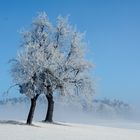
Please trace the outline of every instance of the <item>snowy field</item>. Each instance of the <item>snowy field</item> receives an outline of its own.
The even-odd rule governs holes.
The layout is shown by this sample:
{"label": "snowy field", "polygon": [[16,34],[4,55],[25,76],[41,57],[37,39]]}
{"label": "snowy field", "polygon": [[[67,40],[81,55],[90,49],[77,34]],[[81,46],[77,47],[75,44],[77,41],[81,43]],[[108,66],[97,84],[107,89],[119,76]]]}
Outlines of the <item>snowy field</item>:
{"label": "snowy field", "polygon": [[104,126],[92,125],[87,125],[67,123],[49,124],[45,124],[41,122],[34,122],[34,124],[33,126],[29,126],[25,125],[25,123],[21,121],[0,121],[0,140],[140,140],[140,130],[135,129],[121,128],[117,128]]}
{"label": "snowy field", "polygon": [[0,140],[140,140],[140,122],[138,121],[132,121],[123,119],[110,119],[98,118],[92,115],[85,112],[79,111],[73,106],[64,106],[55,104],[54,117],[54,121],[57,123],[51,124],[40,122],[44,119],[46,110],[46,104],[41,104],[43,105],[38,104],[34,115],[33,125],[31,126],[26,125],[25,123],[28,112],[29,107],[29,103],[17,103],[15,104],[11,104],[1,105],[0,108]]}

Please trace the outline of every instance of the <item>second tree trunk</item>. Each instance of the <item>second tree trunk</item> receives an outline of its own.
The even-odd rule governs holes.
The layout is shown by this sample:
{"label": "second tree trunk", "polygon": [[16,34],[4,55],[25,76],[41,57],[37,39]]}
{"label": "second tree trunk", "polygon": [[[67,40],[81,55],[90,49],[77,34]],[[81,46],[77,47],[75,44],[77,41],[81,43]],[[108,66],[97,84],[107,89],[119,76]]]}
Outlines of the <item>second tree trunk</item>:
{"label": "second tree trunk", "polygon": [[47,95],[46,94],[47,101],[48,99],[48,104],[47,113],[45,118],[45,122],[53,122],[53,114],[54,106],[53,95],[51,94]]}

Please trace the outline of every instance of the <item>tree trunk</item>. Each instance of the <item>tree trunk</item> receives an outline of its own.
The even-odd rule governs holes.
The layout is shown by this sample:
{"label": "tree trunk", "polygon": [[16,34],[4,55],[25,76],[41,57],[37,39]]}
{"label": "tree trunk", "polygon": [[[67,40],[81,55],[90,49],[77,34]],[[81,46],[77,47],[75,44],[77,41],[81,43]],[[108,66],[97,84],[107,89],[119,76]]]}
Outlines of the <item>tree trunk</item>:
{"label": "tree trunk", "polygon": [[54,105],[53,96],[51,93],[50,95],[46,95],[46,97],[48,101],[48,105],[47,112],[44,122],[53,122],[53,115]]}
{"label": "tree trunk", "polygon": [[33,118],[36,105],[37,97],[38,99],[39,94],[38,94],[33,98],[31,100],[31,104],[30,109],[27,120],[26,124],[31,125],[32,123]]}

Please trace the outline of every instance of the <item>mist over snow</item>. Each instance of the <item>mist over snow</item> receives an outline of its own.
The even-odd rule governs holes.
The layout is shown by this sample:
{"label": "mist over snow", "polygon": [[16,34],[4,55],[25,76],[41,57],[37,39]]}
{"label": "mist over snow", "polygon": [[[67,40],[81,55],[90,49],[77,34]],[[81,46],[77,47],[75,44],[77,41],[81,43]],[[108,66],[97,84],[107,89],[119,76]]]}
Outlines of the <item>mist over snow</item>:
{"label": "mist over snow", "polygon": [[40,96],[38,100],[35,112],[33,121],[33,125],[29,126],[25,125],[30,105],[30,99],[26,97],[14,98],[5,99],[0,101],[0,140],[23,140],[27,139],[34,140],[44,140],[48,139],[55,140],[74,140],[72,139],[81,140],[91,140],[95,139],[102,140],[140,140],[140,122],[132,117],[133,112],[133,108],[131,106],[117,100],[115,101],[111,101],[106,99],[100,100],[93,100],[93,108],[89,109],[81,106],[80,103],[75,102],[71,103],[68,103],[59,99],[55,98],[54,122],[53,124],[47,123],[43,123],[42,121],[45,117],[47,106],[47,102],[43,96]]}
{"label": "mist over snow", "polygon": [[[55,98],[55,104],[54,113],[53,117],[55,122],[60,121],[60,122],[75,123],[90,124],[94,124],[113,125],[113,123],[118,124],[119,121],[122,126],[121,122],[127,122],[125,121],[133,122],[135,123],[140,122],[140,113],[138,113],[133,106],[130,105],[118,100],[112,100],[112,101],[107,99],[97,100],[93,100],[93,107],[89,108],[85,108],[87,107],[81,105],[81,103],[73,102],[69,102],[68,104],[65,100],[61,99]],[[1,120],[26,120],[30,106],[30,102],[29,98],[25,97],[21,97],[19,98],[11,98],[3,100],[0,101],[0,116]],[[34,116],[33,121],[41,121],[45,119],[46,112],[47,108],[47,100],[43,97],[45,96],[40,96],[37,102],[37,106],[36,107]]]}

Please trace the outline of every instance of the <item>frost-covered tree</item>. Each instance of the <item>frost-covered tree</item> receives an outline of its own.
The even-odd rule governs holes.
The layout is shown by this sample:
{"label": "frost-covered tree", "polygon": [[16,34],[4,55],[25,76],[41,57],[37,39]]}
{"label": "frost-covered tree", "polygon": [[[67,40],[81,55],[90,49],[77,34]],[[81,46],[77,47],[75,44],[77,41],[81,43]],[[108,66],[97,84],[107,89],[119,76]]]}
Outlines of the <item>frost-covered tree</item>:
{"label": "frost-covered tree", "polygon": [[[20,88],[20,93],[27,95],[31,100],[31,105],[27,120],[27,124],[31,124],[32,122],[34,112],[36,104],[36,101],[38,97],[42,92],[40,90],[43,86],[45,89],[45,86],[41,85],[44,83],[40,82],[43,80],[40,73],[44,70],[45,67],[47,67],[46,63],[44,63],[47,56],[44,56],[44,54],[48,54],[46,48],[50,43],[49,41],[50,41],[48,37],[50,36],[49,33],[51,33],[51,26],[47,18],[46,14],[42,13],[33,21],[32,27],[30,31],[22,31],[23,39],[21,46],[22,47],[20,52],[18,53],[17,57],[14,62],[13,61],[11,72],[12,72],[12,76],[17,85],[18,83]],[[49,62],[48,60],[48,64],[49,66]]]}
{"label": "frost-covered tree", "polygon": [[27,124],[31,124],[36,104],[36,100],[40,94],[45,94],[48,101],[48,106],[46,115],[45,120],[46,121],[52,122],[54,104],[53,97],[53,93],[56,92],[61,96],[65,96],[69,100],[75,100],[80,101],[83,105],[88,105],[92,102],[92,98],[94,91],[94,85],[91,79],[89,74],[89,70],[92,66],[90,62],[86,58],[85,54],[85,50],[86,45],[82,34],[78,32],[75,28],[68,24],[67,18],[59,17],[58,16],[56,25],[52,25],[49,21],[47,17],[46,13],[40,13],[34,21],[30,30],[22,32],[23,36],[23,40],[21,45],[22,47],[15,60],[12,65],[12,76],[15,82],[19,85],[20,89],[20,93],[27,95],[31,100],[31,105],[29,113],[27,120]]}

